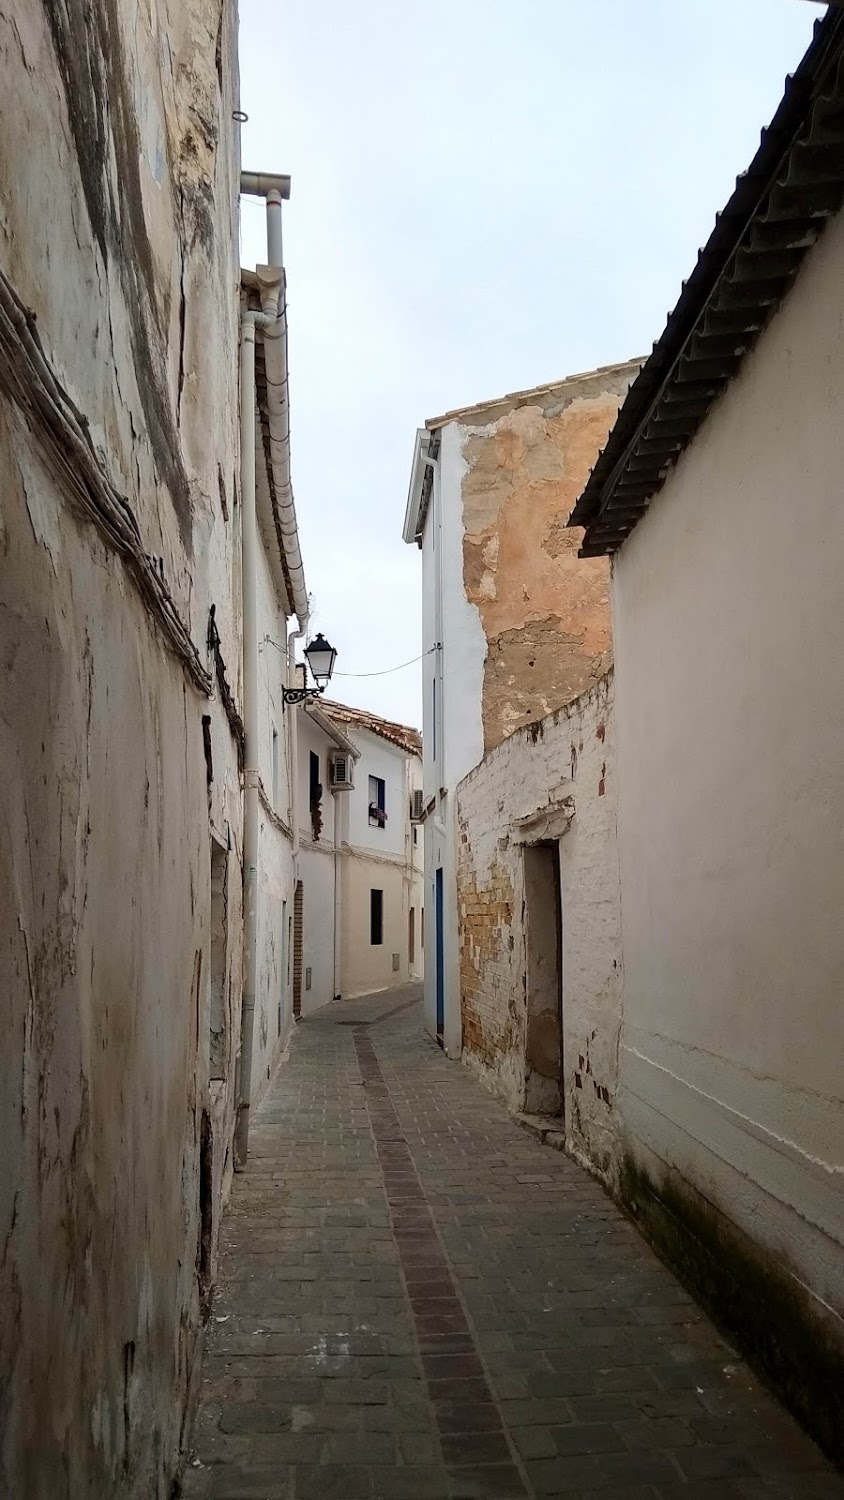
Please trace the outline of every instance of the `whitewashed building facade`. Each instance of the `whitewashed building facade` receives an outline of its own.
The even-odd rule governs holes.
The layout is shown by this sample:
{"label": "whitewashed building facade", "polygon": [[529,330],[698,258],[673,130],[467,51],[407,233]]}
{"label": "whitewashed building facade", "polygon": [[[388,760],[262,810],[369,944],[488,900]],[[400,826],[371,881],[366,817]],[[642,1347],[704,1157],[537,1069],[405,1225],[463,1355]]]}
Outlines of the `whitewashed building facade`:
{"label": "whitewashed building facade", "polygon": [[419,818],[421,810],[421,738],[416,731],[360,710],[324,700],[299,710],[298,743],[299,797],[299,870],[293,938],[294,1013],[302,1015],[334,998],[346,999],[420,979],[423,973],[423,843]]}
{"label": "whitewashed building facade", "polygon": [[829,1451],[844,1457],[844,840],[844,715],[842,711],[844,512],[840,484],[844,461],[844,12],[833,7],[821,22],[748,171],[743,174],[627,400],[571,520],[585,531],[583,554],[611,557],[616,668],[615,725],[623,979],[618,1073],[616,1182],[649,1233],[759,1361]]}

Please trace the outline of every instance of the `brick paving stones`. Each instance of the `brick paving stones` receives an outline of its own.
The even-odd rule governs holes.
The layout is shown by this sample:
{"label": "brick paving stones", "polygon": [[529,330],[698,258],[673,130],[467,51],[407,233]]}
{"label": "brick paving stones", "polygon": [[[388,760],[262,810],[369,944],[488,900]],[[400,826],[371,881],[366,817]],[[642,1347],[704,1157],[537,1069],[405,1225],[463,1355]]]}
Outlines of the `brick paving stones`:
{"label": "brick paving stones", "polygon": [[249,1170],[237,1178],[223,1228],[219,1285],[206,1343],[202,1397],[182,1491],[187,1500],[519,1500],[527,1496],[624,1496],[626,1500],[782,1500],[844,1496],[844,1483],[588,1175],[519,1127],[465,1069],[446,1059],[424,1032],[415,992],[405,989],[330,1007],[299,1023],[291,1048],[253,1122]]}

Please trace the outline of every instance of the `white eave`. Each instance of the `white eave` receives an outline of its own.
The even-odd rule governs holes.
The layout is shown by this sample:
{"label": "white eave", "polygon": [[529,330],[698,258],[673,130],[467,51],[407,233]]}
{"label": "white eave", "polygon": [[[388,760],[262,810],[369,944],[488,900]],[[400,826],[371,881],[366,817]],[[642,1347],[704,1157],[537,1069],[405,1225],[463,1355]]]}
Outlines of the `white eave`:
{"label": "white eave", "polygon": [[425,460],[428,455],[434,434],[425,428],[417,429],[407,505],[403,530],[403,540],[409,544],[420,543],[424,528],[423,501],[424,484],[428,468]]}
{"label": "white eave", "polygon": [[337,747],[353,757],[355,761],[359,760],[361,752],[334,723],[326,712],[314,701],[305,701],[302,705],[303,710],[323,731],[334,743]]}
{"label": "white eave", "polygon": [[296,612],[287,587],[267,474],[266,456],[263,444],[260,407],[258,410],[256,428],[256,516],[265,554],[280,606],[286,616]]}
{"label": "white eave", "polygon": [[[261,329],[259,334],[264,378],[256,377],[256,509],[259,528],[280,604],[286,615],[296,614],[300,629],[307,626],[309,608],[290,473],[289,428],[290,424],[287,371],[286,293],[281,314],[276,324]],[[251,293],[253,302],[261,288],[260,275],[242,269],[241,274],[242,300],[248,305]]]}

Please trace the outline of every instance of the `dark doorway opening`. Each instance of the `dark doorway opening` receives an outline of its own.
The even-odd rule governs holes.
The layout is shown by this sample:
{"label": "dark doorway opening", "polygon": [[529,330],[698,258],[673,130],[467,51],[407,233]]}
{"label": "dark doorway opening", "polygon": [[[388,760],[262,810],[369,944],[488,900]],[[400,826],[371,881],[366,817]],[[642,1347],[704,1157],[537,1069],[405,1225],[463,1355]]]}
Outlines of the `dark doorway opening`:
{"label": "dark doorway opening", "polygon": [[526,846],[524,850],[525,925],[526,931],[526,992],[525,1109],[531,1113],[561,1116],[564,1110],[562,986],[562,923],[559,844],[555,841]]}
{"label": "dark doorway opening", "polygon": [[436,1027],[438,1040],[442,1043],[444,1028],[444,928],[443,871],[441,867],[435,871],[435,948],[436,970]]}
{"label": "dark doorway opening", "polygon": [[203,1110],[201,1115],[199,1151],[199,1217],[196,1268],[201,1312],[204,1320],[208,1317],[211,1308],[212,1286],[213,1202],[213,1136],[210,1117],[207,1111]]}
{"label": "dark doorway opening", "polygon": [[212,1082],[224,1079],[226,1075],[228,1033],[227,1014],[227,928],[228,924],[227,895],[228,851],[222,844],[212,837],[211,848],[211,935],[210,958],[210,1064],[209,1077]]}

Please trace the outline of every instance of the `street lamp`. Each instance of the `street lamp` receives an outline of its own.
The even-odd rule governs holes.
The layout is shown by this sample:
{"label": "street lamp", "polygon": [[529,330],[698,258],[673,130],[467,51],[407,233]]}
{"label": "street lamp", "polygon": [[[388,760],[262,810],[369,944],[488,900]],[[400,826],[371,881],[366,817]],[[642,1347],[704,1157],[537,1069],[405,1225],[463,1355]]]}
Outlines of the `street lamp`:
{"label": "street lamp", "polygon": [[304,654],[314,680],[314,687],[305,686],[292,688],[282,687],[283,705],[288,706],[300,703],[324,692],[333,673],[337,652],[320,632],[305,650]]}

